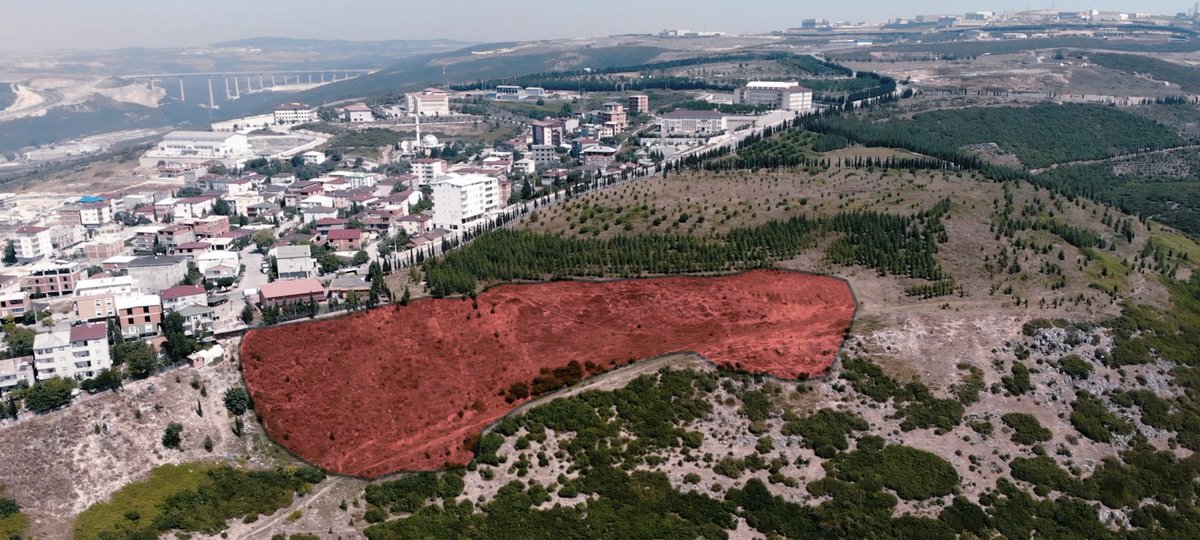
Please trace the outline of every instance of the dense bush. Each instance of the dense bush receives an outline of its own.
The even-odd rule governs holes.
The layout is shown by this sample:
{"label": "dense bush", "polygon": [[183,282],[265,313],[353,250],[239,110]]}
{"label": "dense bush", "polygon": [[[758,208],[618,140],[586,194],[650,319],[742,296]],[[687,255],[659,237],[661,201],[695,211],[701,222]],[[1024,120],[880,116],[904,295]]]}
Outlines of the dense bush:
{"label": "dense bush", "polygon": [[1013,430],[1011,439],[1018,444],[1030,445],[1051,440],[1052,436],[1051,431],[1042,426],[1035,416],[1024,413],[1009,413],[1000,417],[1004,424]]}
{"label": "dense bush", "polygon": [[1112,441],[1114,434],[1129,434],[1134,430],[1130,424],[1111,412],[1105,404],[1085,391],[1081,391],[1077,394],[1077,398],[1072,404],[1071,423],[1082,435],[1094,441],[1106,443]]}
{"label": "dense bush", "polygon": [[828,409],[822,409],[806,417],[788,420],[782,428],[782,434],[788,436],[800,436],[805,447],[813,449],[817,456],[825,458],[833,457],[837,452],[848,448],[847,436],[854,431],[866,430],[870,427],[865,420],[853,413]]}
{"label": "dense bush", "polygon": [[1080,380],[1088,378],[1093,370],[1092,364],[1078,355],[1069,355],[1062,358],[1058,361],[1059,368],[1067,375],[1073,379]]}
{"label": "dense bush", "polygon": [[859,439],[858,448],[852,452],[837,455],[825,465],[830,477],[856,482],[869,479],[895,491],[901,499],[918,500],[947,495],[955,490],[960,479],[953,466],[933,453],[897,445],[885,445],[882,439],[870,435]]}

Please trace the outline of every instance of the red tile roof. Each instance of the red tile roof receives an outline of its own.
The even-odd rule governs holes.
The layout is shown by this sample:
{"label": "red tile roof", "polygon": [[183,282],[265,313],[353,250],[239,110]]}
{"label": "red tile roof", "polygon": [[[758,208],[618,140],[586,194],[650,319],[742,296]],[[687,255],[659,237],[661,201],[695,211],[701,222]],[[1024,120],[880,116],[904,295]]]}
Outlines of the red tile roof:
{"label": "red tile roof", "polygon": [[168,300],[190,296],[205,295],[206,293],[204,288],[200,286],[188,285],[179,285],[163,290],[161,293],[162,300]]}
{"label": "red tile roof", "polygon": [[339,229],[335,230],[331,230],[326,237],[330,240],[356,240],[361,238],[361,231],[357,229]]}
{"label": "red tile roof", "polygon": [[70,331],[70,342],[91,341],[107,338],[107,325],[104,323],[95,323],[76,326],[72,327]]}
{"label": "red tile roof", "polygon": [[309,295],[323,295],[325,291],[319,280],[309,279],[278,281],[265,284],[260,287],[260,295],[265,299],[275,299]]}

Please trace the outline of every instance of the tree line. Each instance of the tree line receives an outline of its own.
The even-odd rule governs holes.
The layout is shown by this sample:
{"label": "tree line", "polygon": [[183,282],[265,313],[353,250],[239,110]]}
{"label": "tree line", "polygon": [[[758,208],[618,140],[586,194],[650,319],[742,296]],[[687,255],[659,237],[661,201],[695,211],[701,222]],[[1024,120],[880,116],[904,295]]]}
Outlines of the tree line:
{"label": "tree line", "polygon": [[870,211],[845,212],[829,218],[812,219],[802,216],[736,229],[713,239],[674,234],[636,234],[602,238],[577,238],[527,231],[497,230],[478,237],[471,244],[440,259],[424,261],[424,272],[430,292],[434,297],[475,293],[480,281],[546,280],[580,276],[601,277],[632,277],[707,272],[726,272],[768,267],[814,245],[819,238],[828,234],[838,234],[827,255],[838,264],[859,264],[886,273],[931,280],[946,278],[936,258],[938,243],[948,240],[939,219],[949,206],[945,200],[932,210],[907,217]]}

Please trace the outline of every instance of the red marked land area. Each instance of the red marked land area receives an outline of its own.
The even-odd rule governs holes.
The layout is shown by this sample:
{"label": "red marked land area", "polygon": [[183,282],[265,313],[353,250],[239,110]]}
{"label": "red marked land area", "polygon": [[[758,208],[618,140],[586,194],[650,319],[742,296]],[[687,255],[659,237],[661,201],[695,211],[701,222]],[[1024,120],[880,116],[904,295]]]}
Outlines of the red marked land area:
{"label": "red marked land area", "polygon": [[586,366],[584,376],[640,359],[681,351],[694,351],[714,362],[789,379],[824,373],[833,361],[852,319],[856,304],[848,285],[839,279],[787,271],[757,271],[722,277],[675,277],[609,282],[559,282],[494,287],[473,301],[466,299],[421,300],[399,308],[386,307],[341,318],[255,330],[245,335],[242,346],[245,380],[270,436],[299,457],[335,473],[371,478],[399,471],[430,470],[470,461],[478,432],[522,403],[508,391],[516,383],[528,383],[573,361]]}

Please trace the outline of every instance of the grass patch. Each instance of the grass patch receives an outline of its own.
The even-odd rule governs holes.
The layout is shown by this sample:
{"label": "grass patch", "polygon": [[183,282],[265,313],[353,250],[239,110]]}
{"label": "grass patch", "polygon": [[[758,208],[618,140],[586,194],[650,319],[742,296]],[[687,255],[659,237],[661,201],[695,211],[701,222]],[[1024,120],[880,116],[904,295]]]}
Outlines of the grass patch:
{"label": "grass patch", "polygon": [[75,538],[80,539],[139,538],[156,537],[169,530],[191,531],[215,534],[223,530],[229,519],[269,514],[291,503],[294,493],[306,493],[312,484],[324,479],[324,473],[310,467],[267,471],[247,471],[222,465],[194,464],[164,465],[154,469],[146,480],[130,484],[113,494],[107,502],[95,504],[80,515],[75,524]]}

